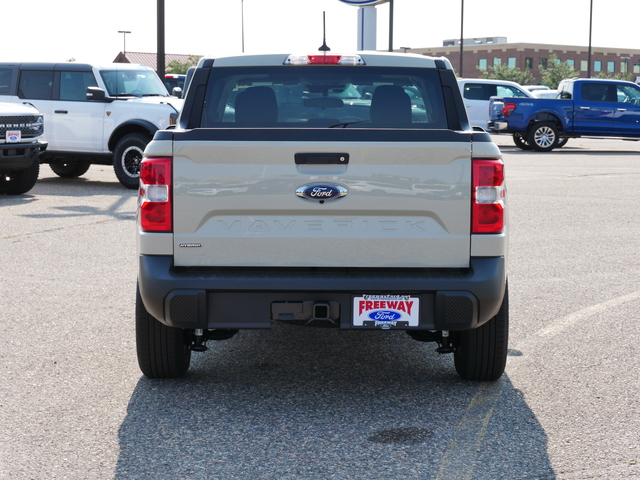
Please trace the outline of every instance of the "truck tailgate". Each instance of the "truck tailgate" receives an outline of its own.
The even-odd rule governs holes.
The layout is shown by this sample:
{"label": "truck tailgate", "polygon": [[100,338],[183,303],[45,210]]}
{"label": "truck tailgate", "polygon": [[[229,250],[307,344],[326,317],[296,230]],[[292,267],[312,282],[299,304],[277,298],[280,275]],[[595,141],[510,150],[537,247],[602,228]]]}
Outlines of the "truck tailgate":
{"label": "truck tailgate", "polygon": [[[176,266],[391,267],[468,267],[470,254],[471,135],[466,135],[470,141],[442,142],[296,142],[182,141],[174,144],[174,260]],[[345,197],[323,201],[298,197],[295,191],[304,185],[338,185],[348,191]],[[348,164],[296,164],[295,155],[303,153],[348,156]]]}

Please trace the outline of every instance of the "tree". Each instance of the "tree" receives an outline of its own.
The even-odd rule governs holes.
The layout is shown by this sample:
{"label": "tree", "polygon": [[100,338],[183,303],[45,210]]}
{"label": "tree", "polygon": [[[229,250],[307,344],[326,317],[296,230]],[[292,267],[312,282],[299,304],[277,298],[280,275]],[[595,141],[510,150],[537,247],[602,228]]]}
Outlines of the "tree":
{"label": "tree", "polygon": [[547,86],[551,89],[556,89],[561,81],[568,78],[572,78],[578,76],[578,75],[573,66],[569,65],[567,61],[561,62],[554,53],[550,57],[546,68],[539,66],[542,79],[542,84]]}
{"label": "tree", "polygon": [[188,68],[196,65],[201,57],[196,55],[189,55],[188,59],[185,63],[175,60],[168,63],[166,67],[166,72],[173,74],[186,74]]}
{"label": "tree", "polygon": [[534,79],[529,68],[523,71],[516,67],[509,67],[505,65],[498,65],[500,66],[489,67],[488,70],[484,71],[481,78],[491,79],[512,81],[522,85],[532,84]]}
{"label": "tree", "polygon": [[636,75],[633,73],[628,73],[630,72],[624,73],[620,72],[618,73],[600,72],[595,78],[622,80],[626,81],[635,82]]}

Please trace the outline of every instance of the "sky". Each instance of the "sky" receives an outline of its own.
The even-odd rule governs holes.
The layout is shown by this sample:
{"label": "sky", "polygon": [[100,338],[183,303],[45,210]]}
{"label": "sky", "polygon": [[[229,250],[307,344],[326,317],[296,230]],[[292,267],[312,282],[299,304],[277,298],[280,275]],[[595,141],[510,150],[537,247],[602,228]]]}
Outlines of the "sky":
{"label": "sky", "polygon": [[[165,53],[217,56],[242,53],[244,24],[244,53],[315,53],[322,44],[324,11],[326,16],[326,40],[333,53],[356,51],[357,45],[357,7],[335,0],[165,0]],[[155,52],[157,48],[157,0],[108,0],[103,2],[80,0],[32,0],[15,10],[16,1],[0,0],[2,14],[0,62],[22,62],[26,61],[65,62],[73,59],[78,62],[101,64],[112,62],[123,48],[126,36],[126,50],[133,52]],[[640,49],[640,36],[633,20],[640,17],[640,0],[464,0],[464,37],[507,37],[508,42],[519,42],[587,46],[589,41],[590,4],[593,4],[592,46]],[[393,47],[425,48],[442,46],[442,40],[460,38],[462,0],[394,0]],[[377,50],[387,50],[389,46],[389,4],[377,5]],[[131,31],[125,36],[117,31]]]}

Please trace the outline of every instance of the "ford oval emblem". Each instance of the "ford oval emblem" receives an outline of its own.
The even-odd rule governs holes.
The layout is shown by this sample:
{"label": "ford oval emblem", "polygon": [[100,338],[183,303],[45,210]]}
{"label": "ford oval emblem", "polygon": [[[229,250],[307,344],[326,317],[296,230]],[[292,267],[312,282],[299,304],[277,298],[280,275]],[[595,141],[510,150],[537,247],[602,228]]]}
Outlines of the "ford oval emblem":
{"label": "ford oval emblem", "polygon": [[348,192],[346,188],[338,184],[326,183],[316,183],[312,184],[307,184],[300,187],[296,190],[296,196],[309,200],[313,200],[322,202],[337,199],[346,196]]}
{"label": "ford oval emblem", "polygon": [[386,321],[391,322],[396,321],[402,318],[402,314],[393,311],[383,310],[377,310],[379,311],[374,311],[368,314],[368,317],[373,320],[380,321]]}

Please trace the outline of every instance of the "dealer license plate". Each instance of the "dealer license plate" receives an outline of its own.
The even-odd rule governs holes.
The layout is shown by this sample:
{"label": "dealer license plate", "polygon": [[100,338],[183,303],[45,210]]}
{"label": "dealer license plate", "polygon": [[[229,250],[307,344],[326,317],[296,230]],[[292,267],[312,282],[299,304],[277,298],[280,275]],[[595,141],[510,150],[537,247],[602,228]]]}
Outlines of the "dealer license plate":
{"label": "dealer license plate", "polygon": [[19,143],[21,140],[21,131],[17,130],[18,131],[8,130],[10,131],[6,131],[6,142],[9,143]]}
{"label": "dealer license plate", "polygon": [[414,327],[419,326],[419,297],[413,297],[409,295],[365,295],[354,297],[353,303],[353,326],[358,327],[380,328],[384,329]]}

